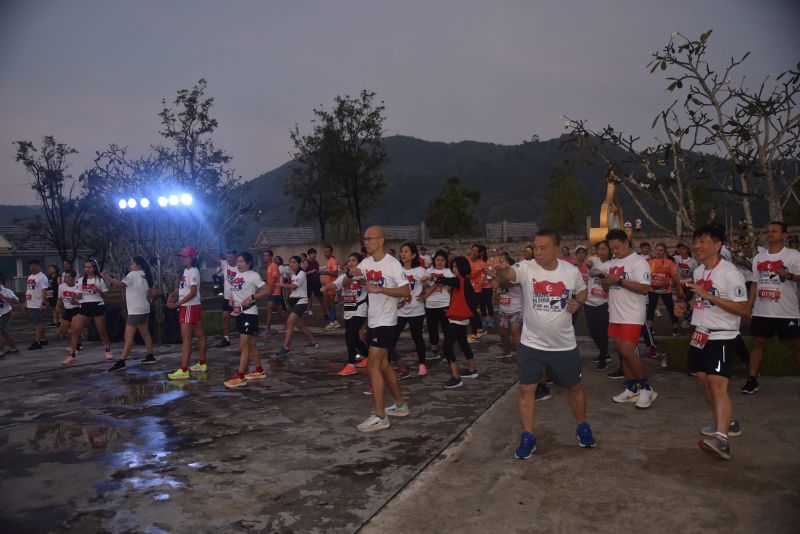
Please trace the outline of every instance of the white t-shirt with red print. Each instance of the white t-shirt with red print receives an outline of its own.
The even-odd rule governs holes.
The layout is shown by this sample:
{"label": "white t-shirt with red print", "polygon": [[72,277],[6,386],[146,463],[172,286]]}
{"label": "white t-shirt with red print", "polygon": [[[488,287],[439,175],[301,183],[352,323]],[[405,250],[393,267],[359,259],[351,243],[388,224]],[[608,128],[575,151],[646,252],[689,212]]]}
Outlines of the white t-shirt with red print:
{"label": "white t-shirt with red print", "polygon": [[200,290],[200,276],[199,269],[195,267],[191,267],[184,270],[180,278],[178,288],[178,300],[182,299],[190,293],[192,286],[197,286],[197,290],[193,298],[181,305],[184,306],[201,305]]}
{"label": "white t-shirt with red print", "polygon": [[[341,297],[344,307],[344,319],[348,320],[354,317],[367,317],[368,307],[366,302],[367,298],[366,288],[361,285],[358,280],[352,280],[350,284],[345,286],[344,282],[346,275],[342,273],[334,282],[336,289],[341,291]],[[354,310],[348,309],[355,306]]]}
{"label": "white t-shirt with red print", "polygon": [[[588,295],[586,303],[587,306],[596,307],[608,303],[608,290],[603,288],[602,283],[602,277],[594,277],[590,276],[588,283]],[[603,262],[598,259],[594,259],[591,266],[590,270],[597,268],[604,272],[607,272],[606,262]]]}
{"label": "white t-shirt with red print", "polygon": [[[648,296],[637,293],[624,288],[619,284],[614,284],[608,289],[609,312],[609,323],[642,325],[645,321]],[[607,274],[619,276],[623,280],[629,280],[649,286],[651,281],[651,273],[649,264],[643,257],[633,251],[623,259],[614,258],[602,265]]]}
{"label": "white t-shirt with red print", "polygon": [[691,281],[694,271],[698,265],[697,261],[692,257],[682,258],[679,254],[672,257],[678,271],[679,279],[683,282]]}
{"label": "white t-shirt with red print", "polygon": [[545,351],[564,351],[573,349],[577,346],[571,315],[566,309],[568,301],[586,288],[582,275],[576,267],[568,262],[559,259],[555,270],[545,270],[534,260],[527,260],[513,266],[519,284],[523,293],[522,305],[523,323],[521,343],[526,346]]}
{"label": "white t-shirt with red print", "polygon": [[19,302],[14,292],[4,286],[0,285],[0,294],[5,297],[9,298],[11,301],[0,300],[0,316],[4,316],[12,311],[12,302],[9,301]]}
{"label": "white t-shirt with red print", "polygon": [[26,284],[26,307],[34,309],[42,307],[42,290],[48,288],[49,284],[49,279],[45,274],[40,272],[35,275],[33,273],[27,277]]}
{"label": "white t-shirt with red print", "polygon": [[228,263],[226,259],[220,260],[220,268],[222,272],[224,278],[223,295],[226,300],[230,300],[231,296],[230,291],[230,285],[231,283],[238,273],[238,269],[236,265],[232,265]]}
{"label": "white t-shirt with red print", "polygon": [[[381,260],[376,262],[371,255],[360,262],[358,268],[366,279],[364,283],[387,288],[395,288],[404,286],[408,284],[403,272],[402,264],[395,258],[388,254]],[[373,328],[384,326],[395,326],[397,322],[397,298],[378,293],[368,293],[368,327]]]}
{"label": "white t-shirt with red print", "polygon": [[80,307],[80,303],[76,300],[73,300],[80,291],[79,285],[77,284],[70,286],[63,282],[59,285],[58,292],[58,297],[62,302],[64,309],[74,309]]}
{"label": "white t-shirt with red print", "polygon": [[422,266],[409,269],[403,269],[403,273],[409,286],[411,291],[411,295],[410,299],[400,299],[400,301],[405,300],[405,304],[398,308],[398,316],[409,317],[414,317],[424,315],[425,311],[425,304],[417,300],[424,288],[422,281],[423,277],[428,276],[426,271]]}
{"label": "white t-shirt with red print", "polygon": [[797,250],[784,247],[780,252],[771,255],[767,250],[758,253],[752,261],[754,281],[757,285],[756,290],[756,297],[752,315],[760,317],[777,318],[800,319],[800,310],[798,305],[797,286],[797,279],[793,280],[781,279],[777,272],[778,270],[785,269],[796,276],[800,275],[800,254]]}
{"label": "white t-shirt with red print", "polygon": [[79,277],[78,279],[80,287],[81,297],[80,303],[103,303],[104,301],[101,293],[104,293],[108,291],[108,287],[103,279],[97,276],[91,277]]}
{"label": "white t-shirt with red print", "polygon": [[428,283],[433,286],[433,291],[428,297],[425,302],[425,307],[430,309],[445,308],[449,306],[451,297],[450,292],[450,287],[435,283],[435,279],[440,277],[447,278],[456,277],[449,268],[440,269],[428,268],[427,274],[431,279]]}
{"label": "white t-shirt with red print", "polygon": [[[695,284],[702,286],[709,293],[722,299],[738,302],[743,302],[748,300],[747,292],[744,279],[737,267],[730,262],[721,260],[713,269],[708,269],[703,265],[695,269],[693,277]],[[734,339],[739,335],[740,317],[723,310],[709,301],[701,300],[696,295],[693,304],[692,325],[710,330],[708,340]]]}
{"label": "white t-shirt with red print", "polygon": [[237,270],[233,278],[230,283],[230,297],[233,301],[233,314],[237,315],[241,314],[258,315],[258,307],[254,304],[245,310],[241,310],[241,304],[250,297],[253,297],[256,293],[265,283],[259,274],[252,270],[241,272]]}

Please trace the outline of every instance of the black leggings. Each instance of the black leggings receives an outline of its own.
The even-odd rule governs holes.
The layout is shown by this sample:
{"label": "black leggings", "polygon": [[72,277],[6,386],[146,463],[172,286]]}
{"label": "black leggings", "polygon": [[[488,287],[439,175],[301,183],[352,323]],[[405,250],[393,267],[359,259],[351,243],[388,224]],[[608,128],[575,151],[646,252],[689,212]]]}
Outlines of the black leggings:
{"label": "black leggings", "polygon": [[467,326],[453,323],[449,323],[444,338],[444,343],[443,352],[446,359],[450,364],[456,361],[453,349],[456,342],[458,343],[467,360],[473,359],[473,352],[467,340]]}
{"label": "black leggings", "polygon": [[356,354],[366,357],[369,352],[365,344],[359,337],[359,332],[367,318],[356,316],[349,319],[345,320],[345,338],[348,354],[348,362],[355,365],[356,359]]}
{"label": "black leggings", "polygon": [[423,336],[423,326],[425,315],[421,315],[410,317],[398,316],[394,343],[395,351],[397,342],[406,325],[410,325],[411,336],[414,342],[418,358],[418,363],[425,364],[426,360],[426,353],[425,344]]}
{"label": "black leggings", "polygon": [[493,300],[493,288],[483,288],[480,294],[480,307],[481,315],[490,317],[491,319],[494,315]]}
{"label": "black leggings", "polygon": [[647,298],[649,298],[646,317],[648,321],[652,321],[654,318],[656,307],[660,296],[667,310],[673,325],[677,324],[678,321],[674,313],[674,305],[672,295],[671,293],[662,293],[650,292]]}
{"label": "black leggings", "polygon": [[440,341],[439,332],[439,328],[441,325],[442,332],[446,333],[448,324],[449,322],[446,316],[447,307],[441,308],[426,308],[426,316],[430,345],[438,347]]}
{"label": "black leggings", "polygon": [[583,307],[586,317],[588,329],[593,340],[600,351],[600,356],[605,358],[608,354],[609,337],[608,333],[609,317],[608,302],[597,306],[584,305]]}

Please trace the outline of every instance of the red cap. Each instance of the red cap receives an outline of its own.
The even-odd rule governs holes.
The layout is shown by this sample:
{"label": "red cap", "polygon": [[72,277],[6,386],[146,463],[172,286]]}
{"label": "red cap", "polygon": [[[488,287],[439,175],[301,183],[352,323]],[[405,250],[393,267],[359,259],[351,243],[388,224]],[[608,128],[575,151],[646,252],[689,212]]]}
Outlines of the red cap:
{"label": "red cap", "polygon": [[197,250],[192,247],[187,246],[177,253],[178,256],[185,257],[190,257],[194,258],[198,256]]}

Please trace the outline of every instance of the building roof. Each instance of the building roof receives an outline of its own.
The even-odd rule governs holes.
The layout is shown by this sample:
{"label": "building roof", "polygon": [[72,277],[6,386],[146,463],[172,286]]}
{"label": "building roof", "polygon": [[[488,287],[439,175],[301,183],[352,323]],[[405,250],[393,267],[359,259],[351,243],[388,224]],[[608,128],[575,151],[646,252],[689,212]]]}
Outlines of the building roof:
{"label": "building roof", "polygon": [[[42,236],[22,226],[0,226],[0,256],[59,255],[58,251]],[[88,252],[88,249],[81,249],[81,252]]]}

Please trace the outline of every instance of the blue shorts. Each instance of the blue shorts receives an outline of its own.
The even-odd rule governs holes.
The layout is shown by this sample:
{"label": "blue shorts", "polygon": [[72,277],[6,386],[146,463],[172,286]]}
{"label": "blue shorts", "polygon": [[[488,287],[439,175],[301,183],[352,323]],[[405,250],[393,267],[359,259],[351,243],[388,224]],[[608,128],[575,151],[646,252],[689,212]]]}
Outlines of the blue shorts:
{"label": "blue shorts", "polygon": [[564,387],[569,387],[579,384],[581,380],[581,374],[580,355],[577,347],[573,349],[564,351],[547,351],[535,349],[521,344],[516,355],[520,383],[526,385],[537,384],[543,370],[547,369],[549,377],[558,385]]}

